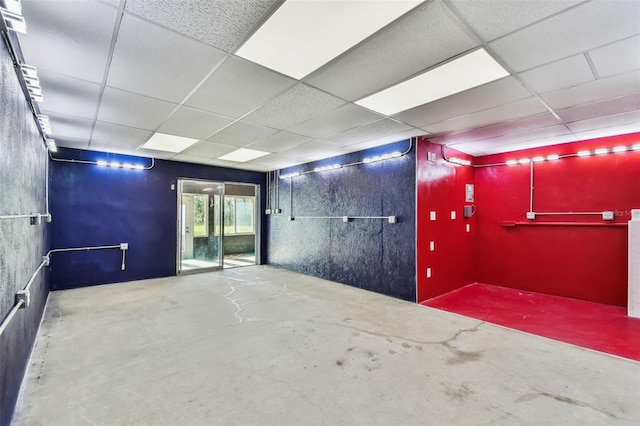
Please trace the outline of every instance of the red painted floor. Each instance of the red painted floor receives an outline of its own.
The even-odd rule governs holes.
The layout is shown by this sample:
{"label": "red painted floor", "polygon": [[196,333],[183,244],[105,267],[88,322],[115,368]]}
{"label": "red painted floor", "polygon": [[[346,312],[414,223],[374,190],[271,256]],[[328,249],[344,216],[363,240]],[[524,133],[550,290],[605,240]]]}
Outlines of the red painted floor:
{"label": "red painted floor", "polygon": [[455,291],[421,302],[422,305],[440,309],[526,332],[634,360],[640,361],[640,319],[631,318],[626,315],[626,308],[599,304],[578,300],[482,284],[471,284]]}

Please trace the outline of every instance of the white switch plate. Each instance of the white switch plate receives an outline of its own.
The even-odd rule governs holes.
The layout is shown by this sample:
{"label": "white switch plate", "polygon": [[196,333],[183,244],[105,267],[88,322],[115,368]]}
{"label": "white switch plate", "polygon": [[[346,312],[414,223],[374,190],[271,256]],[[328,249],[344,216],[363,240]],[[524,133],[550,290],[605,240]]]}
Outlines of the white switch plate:
{"label": "white switch plate", "polygon": [[431,268],[427,268],[427,278],[431,278],[432,275]]}
{"label": "white switch plate", "polygon": [[434,241],[430,241],[429,248],[430,246],[430,251],[434,251],[435,249],[435,243]]}
{"label": "white switch plate", "polygon": [[470,231],[470,224],[466,224],[466,232],[469,233]]}
{"label": "white switch plate", "polygon": [[431,221],[435,221],[436,219],[436,211],[431,211],[430,214],[430,219]]}
{"label": "white switch plate", "polygon": [[468,202],[474,202],[474,184],[466,184],[465,187],[465,201]]}
{"label": "white switch plate", "polygon": [[456,219],[456,211],[451,211],[451,219],[454,220]]}

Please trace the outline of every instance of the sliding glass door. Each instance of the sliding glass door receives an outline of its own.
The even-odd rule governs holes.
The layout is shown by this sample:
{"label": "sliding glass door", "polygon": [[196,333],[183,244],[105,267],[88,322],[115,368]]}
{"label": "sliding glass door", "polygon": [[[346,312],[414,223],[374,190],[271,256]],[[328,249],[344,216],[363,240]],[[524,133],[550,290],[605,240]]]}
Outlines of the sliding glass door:
{"label": "sliding glass door", "polygon": [[180,179],[179,184],[179,203],[178,228],[179,232],[178,245],[178,272],[182,273],[199,270],[220,269],[223,263],[222,236],[221,226],[222,220],[222,208],[220,200],[225,185],[221,182]]}
{"label": "sliding glass door", "polygon": [[228,183],[190,179],[180,179],[178,183],[178,223],[177,272],[181,274],[256,264],[255,254],[257,230],[256,222],[257,206],[257,185]]}

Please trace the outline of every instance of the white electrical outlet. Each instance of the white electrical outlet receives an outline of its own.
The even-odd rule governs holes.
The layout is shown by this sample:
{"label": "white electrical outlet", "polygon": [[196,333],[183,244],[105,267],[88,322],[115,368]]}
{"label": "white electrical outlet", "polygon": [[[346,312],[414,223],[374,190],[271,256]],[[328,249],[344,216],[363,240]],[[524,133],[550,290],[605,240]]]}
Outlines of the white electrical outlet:
{"label": "white electrical outlet", "polygon": [[120,243],[120,250],[128,250],[129,248],[129,244],[127,243]]}
{"label": "white electrical outlet", "polygon": [[612,211],[603,211],[602,214],[602,219],[605,220],[614,220],[614,212]]}

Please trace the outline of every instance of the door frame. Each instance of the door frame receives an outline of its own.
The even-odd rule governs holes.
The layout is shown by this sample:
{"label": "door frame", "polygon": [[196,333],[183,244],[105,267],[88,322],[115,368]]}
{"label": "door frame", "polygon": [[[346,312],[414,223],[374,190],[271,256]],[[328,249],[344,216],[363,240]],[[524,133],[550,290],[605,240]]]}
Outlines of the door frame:
{"label": "door frame", "polygon": [[[256,265],[261,264],[262,254],[261,246],[262,222],[261,184],[251,183],[185,177],[179,177],[177,181],[176,199],[177,209],[176,234],[176,275],[184,275],[205,272],[216,271],[224,269],[224,198],[226,185],[240,185],[253,186],[255,189],[254,202],[255,216],[255,228],[254,239],[255,261]],[[218,184],[222,184],[222,191],[220,198],[220,265],[215,267],[211,267],[182,270],[181,265],[181,256],[182,244],[181,240],[182,218],[182,185],[183,181],[208,182]]]}
{"label": "door frame", "polygon": [[[224,212],[221,205],[220,212],[220,233],[219,240],[220,248],[219,265],[217,266],[189,269],[182,270],[182,241],[181,237],[182,225],[182,213],[183,185],[184,181],[190,181],[206,183],[210,183],[223,186],[223,190],[221,194],[221,203],[224,199],[224,182],[215,180],[184,177],[180,177],[177,181],[177,194],[176,199],[177,209],[176,232],[177,236],[176,243],[176,275],[184,275],[202,272],[216,271],[223,269],[224,261],[223,240],[224,242],[224,230],[222,225],[224,220]],[[215,232],[215,230],[210,230],[210,232]],[[195,256],[195,248],[194,253]]]}

